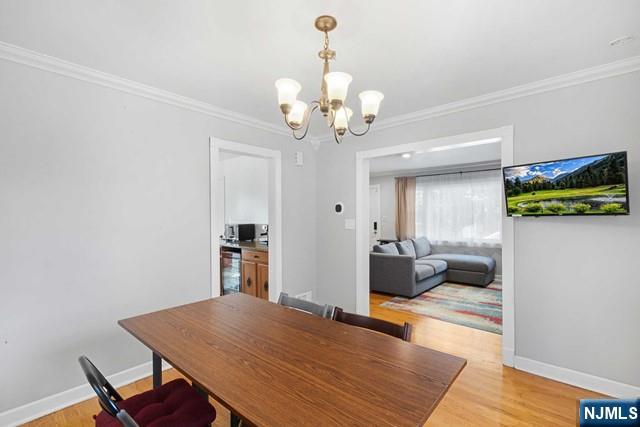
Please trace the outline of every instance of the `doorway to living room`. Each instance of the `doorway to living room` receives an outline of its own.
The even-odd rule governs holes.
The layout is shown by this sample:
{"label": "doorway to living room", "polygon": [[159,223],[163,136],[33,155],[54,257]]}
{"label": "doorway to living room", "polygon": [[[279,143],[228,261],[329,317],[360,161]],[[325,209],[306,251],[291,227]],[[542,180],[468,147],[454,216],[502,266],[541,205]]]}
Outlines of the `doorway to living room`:
{"label": "doorway to living room", "polygon": [[[503,364],[512,365],[514,351],[513,220],[505,216],[500,168],[513,162],[513,128],[507,127],[359,152],[356,156],[356,252],[357,311],[368,315],[370,302],[394,310],[402,310],[495,333],[502,333]],[[407,271],[393,272],[388,263],[391,258],[388,254],[370,254],[376,235],[379,251],[411,255],[414,261]],[[379,191],[373,195],[379,200],[372,208],[370,201],[374,187]],[[404,275],[402,281],[395,278],[400,275]],[[418,237],[412,243],[409,237]],[[393,290],[387,286],[402,287]],[[501,296],[503,308],[499,310]],[[379,215],[372,219],[372,212]]]}

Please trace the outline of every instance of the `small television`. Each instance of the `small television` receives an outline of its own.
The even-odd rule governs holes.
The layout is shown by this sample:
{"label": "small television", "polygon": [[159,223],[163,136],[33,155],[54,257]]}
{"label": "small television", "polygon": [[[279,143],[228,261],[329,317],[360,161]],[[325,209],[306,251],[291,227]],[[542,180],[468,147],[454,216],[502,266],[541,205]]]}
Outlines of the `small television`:
{"label": "small television", "polygon": [[555,216],[578,215],[586,216],[595,215],[629,215],[629,207],[627,151],[512,166],[503,168],[504,187],[506,199],[507,216]]}

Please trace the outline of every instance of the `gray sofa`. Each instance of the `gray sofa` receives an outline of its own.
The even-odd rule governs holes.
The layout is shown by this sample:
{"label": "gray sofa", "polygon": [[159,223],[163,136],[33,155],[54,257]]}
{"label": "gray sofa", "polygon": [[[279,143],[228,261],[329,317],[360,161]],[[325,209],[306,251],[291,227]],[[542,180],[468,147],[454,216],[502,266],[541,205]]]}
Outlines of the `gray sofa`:
{"label": "gray sofa", "polygon": [[446,281],[485,287],[494,280],[496,263],[494,259],[490,257],[460,254],[432,254],[430,243],[426,237],[374,246],[373,250],[370,254],[370,289],[374,291],[412,298]]}

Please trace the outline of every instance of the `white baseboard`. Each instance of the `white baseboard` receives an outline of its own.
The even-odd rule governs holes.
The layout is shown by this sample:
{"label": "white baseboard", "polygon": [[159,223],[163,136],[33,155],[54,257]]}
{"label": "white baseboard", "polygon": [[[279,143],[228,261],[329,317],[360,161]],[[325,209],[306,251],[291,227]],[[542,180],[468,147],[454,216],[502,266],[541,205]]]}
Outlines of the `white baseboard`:
{"label": "white baseboard", "polygon": [[601,393],[618,398],[637,398],[640,394],[640,387],[635,386],[577,371],[518,356],[515,356],[514,360],[516,369],[524,371],[564,383],[589,390]]}
{"label": "white baseboard", "polygon": [[515,353],[513,348],[509,348],[503,347],[502,351],[502,355],[503,365],[511,367],[514,367],[514,357]]}
{"label": "white baseboard", "polygon": [[[0,426],[17,426],[85,400],[95,397],[95,393],[88,384],[78,386],[0,413]],[[116,388],[126,385],[151,375],[152,373],[152,362],[148,362],[111,375],[107,376],[107,380]],[[170,369],[170,365],[163,361],[163,370]]]}

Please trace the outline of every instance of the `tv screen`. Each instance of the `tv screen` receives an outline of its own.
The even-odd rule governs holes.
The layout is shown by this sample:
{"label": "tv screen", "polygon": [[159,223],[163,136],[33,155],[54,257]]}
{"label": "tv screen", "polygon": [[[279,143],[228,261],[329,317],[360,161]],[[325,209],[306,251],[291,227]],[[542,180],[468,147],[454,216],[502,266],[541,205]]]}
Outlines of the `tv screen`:
{"label": "tv screen", "polygon": [[508,216],[547,216],[570,215],[629,215],[627,159],[626,151],[604,154],[507,167],[503,168],[504,186]]}

